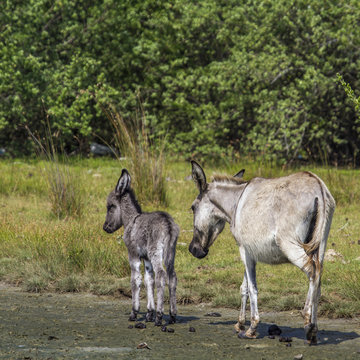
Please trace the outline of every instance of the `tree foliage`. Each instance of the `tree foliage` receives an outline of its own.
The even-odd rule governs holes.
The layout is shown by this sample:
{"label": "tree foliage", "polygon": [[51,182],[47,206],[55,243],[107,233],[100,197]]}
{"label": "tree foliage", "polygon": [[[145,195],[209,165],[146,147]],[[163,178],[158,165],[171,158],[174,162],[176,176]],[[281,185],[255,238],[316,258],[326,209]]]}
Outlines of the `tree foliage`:
{"label": "tree foliage", "polygon": [[26,124],[34,131],[41,132],[47,112],[52,126],[70,152],[79,147],[82,152],[96,136],[111,142],[113,138],[111,126],[91,94],[105,104],[115,104],[124,119],[133,117],[140,99],[154,139],[167,133],[169,140],[167,150],[187,158],[191,156],[217,158],[224,154],[261,155],[277,161],[290,162],[300,157],[321,161],[325,159],[335,163],[357,162],[360,126],[354,109],[336,81],[336,74],[341,73],[354,89],[359,88],[360,5],[359,1],[283,0],[202,0],[197,2],[148,0],[137,1],[41,0],[6,0],[1,4],[0,43],[0,142],[15,151],[30,151],[22,125]]}

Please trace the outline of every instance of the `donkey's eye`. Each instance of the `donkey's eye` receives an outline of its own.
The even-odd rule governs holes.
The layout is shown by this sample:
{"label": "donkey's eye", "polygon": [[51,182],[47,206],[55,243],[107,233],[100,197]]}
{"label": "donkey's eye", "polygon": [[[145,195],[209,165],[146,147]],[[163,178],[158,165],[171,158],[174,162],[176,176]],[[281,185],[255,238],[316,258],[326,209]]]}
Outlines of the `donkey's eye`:
{"label": "donkey's eye", "polygon": [[192,212],[193,211],[194,213],[195,208],[193,204],[191,207]]}

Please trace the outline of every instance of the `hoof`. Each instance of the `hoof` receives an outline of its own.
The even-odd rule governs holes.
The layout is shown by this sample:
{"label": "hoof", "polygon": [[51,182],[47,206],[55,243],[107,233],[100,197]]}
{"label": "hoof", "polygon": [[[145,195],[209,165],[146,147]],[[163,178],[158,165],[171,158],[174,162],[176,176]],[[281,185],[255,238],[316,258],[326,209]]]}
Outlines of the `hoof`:
{"label": "hoof", "polygon": [[176,322],[176,315],[170,315],[170,318],[168,323],[171,324],[175,324]]}
{"label": "hoof", "polygon": [[162,319],[163,315],[160,313],[156,313],[155,324],[155,326],[162,326]]}
{"label": "hoof", "polygon": [[245,332],[246,331],[242,330],[238,333],[238,338],[243,339],[255,339],[257,337],[256,334],[249,330]]}
{"label": "hoof", "polygon": [[248,329],[245,334],[246,337],[250,339],[255,339],[257,336],[255,331],[254,330]]}
{"label": "hoof", "polygon": [[245,331],[245,326],[241,324],[238,322],[238,323],[234,325],[235,331],[238,333],[242,331]]}
{"label": "hoof", "polygon": [[146,315],[145,321],[148,322],[153,322],[154,320],[154,311],[148,311]]}
{"label": "hoof", "polygon": [[311,323],[307,325],[306,325],[304,329],[305,329],[305,333],[306,339],[309,345],[316,345],[317,343],[317,332],[318,330],[316,325]]}
{"label": "hoof", "polygon": [[132,311],[128,320],[131,321],[136,321],[137,317],[137,313],[133,312]]}

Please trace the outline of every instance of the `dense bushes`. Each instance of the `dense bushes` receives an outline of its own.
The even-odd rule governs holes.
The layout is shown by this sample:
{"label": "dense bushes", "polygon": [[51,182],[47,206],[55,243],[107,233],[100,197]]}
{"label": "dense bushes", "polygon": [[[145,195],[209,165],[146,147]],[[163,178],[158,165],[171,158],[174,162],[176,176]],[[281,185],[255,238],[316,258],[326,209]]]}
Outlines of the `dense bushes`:
{"label": "dense bushes", "polygon": [[31,151],[23,146],[26,133],[21,125],[28,124],[33,131],[42,131],[46,111],[54,129],[61,131],[61,138],[68,150],[86,150],[89,142],[97,136],[112,142],[111,126],[91,95],[95,92],[102,103],[114,103],[124,118],[133,117],[140,100],[145,111],[154,139],[167,133],[170,139],[167,150],[185,157],[196,156],[218,157],[225,153],[263,155],[271,159],[289,162],[299,157],[336,163],[354,162],[359,146],[360,121],[344,92],[336,81],[337,72],[355,89],[359,88],[360,3],[355,0],[344,1],[298,0],[232,1],[206,0],[195,2],[179,0],[171,2],[156,0],[129,1],[103,0],[95,2],[87,0],[64,0],[56,2],[46,0],[4,1],[1,12],[0,61],[0,142],[14,151]]}

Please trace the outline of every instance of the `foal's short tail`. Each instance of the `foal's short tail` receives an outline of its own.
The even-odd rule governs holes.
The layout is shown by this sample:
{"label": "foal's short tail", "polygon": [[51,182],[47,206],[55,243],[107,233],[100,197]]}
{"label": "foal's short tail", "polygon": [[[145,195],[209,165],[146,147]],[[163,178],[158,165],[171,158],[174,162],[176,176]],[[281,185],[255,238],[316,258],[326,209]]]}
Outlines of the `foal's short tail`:
{"label": "foal's short tail", "polygon": [[176,249],[177,241],[180,231],[180,229],[178,225],[174,222],[172,222],[170,226],[170,237],[169,241],[165,244],[164,251],[164,262],[167,269],[173,269],[174,267]]}
{"label": "foal's short tail", "polygon": [[321,190],[321,194],[320,198],[316,197],[314,201],[314,214],[312,219],[310,222],[308,235],[305,241],[302,245],[308,257],[305,266],[312,275],[316,275],[321,274],[323,261],[324,258],[327,240],[329,233],[333,215],[335,208],[335,201],[323,181],[315,175],[311,174],[318,180]]}

